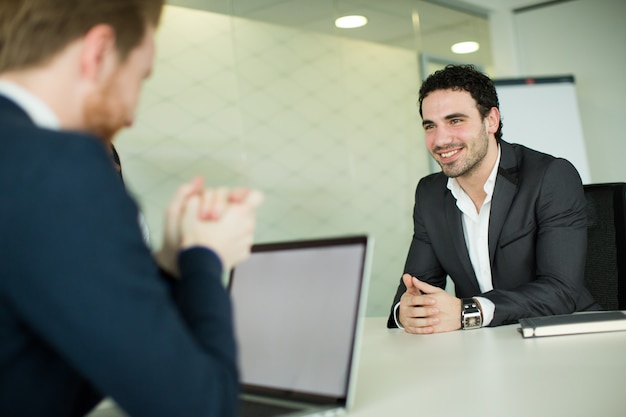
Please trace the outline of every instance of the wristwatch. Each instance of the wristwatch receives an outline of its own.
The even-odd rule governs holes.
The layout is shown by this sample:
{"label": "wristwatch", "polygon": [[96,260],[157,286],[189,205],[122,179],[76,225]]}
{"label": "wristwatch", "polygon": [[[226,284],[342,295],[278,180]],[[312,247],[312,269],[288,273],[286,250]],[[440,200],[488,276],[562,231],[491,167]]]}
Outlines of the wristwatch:
{"label": "wristwatch", "polygon": [[480,328],[482,325],[482,313],[480,309],[479,304],[472,298],[462,298],[461,323],[461,328],[465,330],[472,329]]}

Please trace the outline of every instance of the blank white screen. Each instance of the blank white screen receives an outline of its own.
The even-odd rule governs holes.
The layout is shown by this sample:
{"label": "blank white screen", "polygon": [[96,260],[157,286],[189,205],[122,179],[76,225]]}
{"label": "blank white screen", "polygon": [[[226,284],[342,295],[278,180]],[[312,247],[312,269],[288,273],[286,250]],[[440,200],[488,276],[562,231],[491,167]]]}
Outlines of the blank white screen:
{"label": "blank white screen", "polygon": [[357,315],[365,246],[356,244],[342,246],[295,249],[253,253],[247,261],[237,267],[232,277],[231,294],[233,300],[236,331],[239,345],[239,355],[242,383],[337,397],[345,397]]}

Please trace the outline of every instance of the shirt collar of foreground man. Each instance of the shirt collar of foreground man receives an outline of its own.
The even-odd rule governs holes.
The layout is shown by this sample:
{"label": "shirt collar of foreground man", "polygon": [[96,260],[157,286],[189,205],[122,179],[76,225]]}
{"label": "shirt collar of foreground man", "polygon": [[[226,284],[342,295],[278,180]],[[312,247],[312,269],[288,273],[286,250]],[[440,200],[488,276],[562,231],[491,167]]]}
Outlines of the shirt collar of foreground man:
{"label": "shirt collar of foreground man", "polygon": [[28,115],[37,126],[54,130],[60,129],[59,121],[57,117],[47,104],[27,90],[12,82],[0,80],[0,95],[10,99],[21,107]]}

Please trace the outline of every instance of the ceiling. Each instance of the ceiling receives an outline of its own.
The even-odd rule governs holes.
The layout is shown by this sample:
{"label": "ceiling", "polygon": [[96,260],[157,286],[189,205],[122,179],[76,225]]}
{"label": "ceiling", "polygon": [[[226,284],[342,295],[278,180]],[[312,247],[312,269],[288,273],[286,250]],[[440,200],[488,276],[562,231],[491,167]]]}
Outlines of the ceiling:
{"label": "ceiling", "polygon": [[[551,2],[543,0],[363,0],[166,0],[167,4],[232,15],[243,18],[261,21],[339,36],[386,44],[395,47],[416,50],[445,59],[456,60],[488,65],[491,61],[490,36],[487,17],[490,10],[511,10]],[[339,29],[334,26],[334,18],[348,14],[360,14],[368,17],[368,25],[355,29]],[[466,55],[455,55],[449,49],[453,43],[476,39],[481,45],[479,51]]]}

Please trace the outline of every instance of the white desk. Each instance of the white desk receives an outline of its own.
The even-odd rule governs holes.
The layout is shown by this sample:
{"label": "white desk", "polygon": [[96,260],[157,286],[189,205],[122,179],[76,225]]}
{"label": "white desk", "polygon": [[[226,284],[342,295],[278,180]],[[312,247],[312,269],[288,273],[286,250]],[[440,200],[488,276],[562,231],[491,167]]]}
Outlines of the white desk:
{"label": "white desk", "polygon": [[[524,340],[517,331],[517,325],[423,336],[405,334],[402,330],[389,330],[385,328],[386,318],[366,318],[362,340],[355,403],[349,415],[356,417],[424,416],[433,417],[473,416],[480,417],[626,417],[626,332],[554,337]],[[102,407],[88,417],[116,417],[124,415],[112,409]]]}
{"label": "white desk", "polygon": [[363,336],[356,398],[351,417],[411,416],[542,417],[626,417],[626,332],[553,337],[534,339],[523,339],[516,329],[520,326],[515,325],[431,335],[409,335],[400,330],[385,330],[386,318],[367,318]]}

